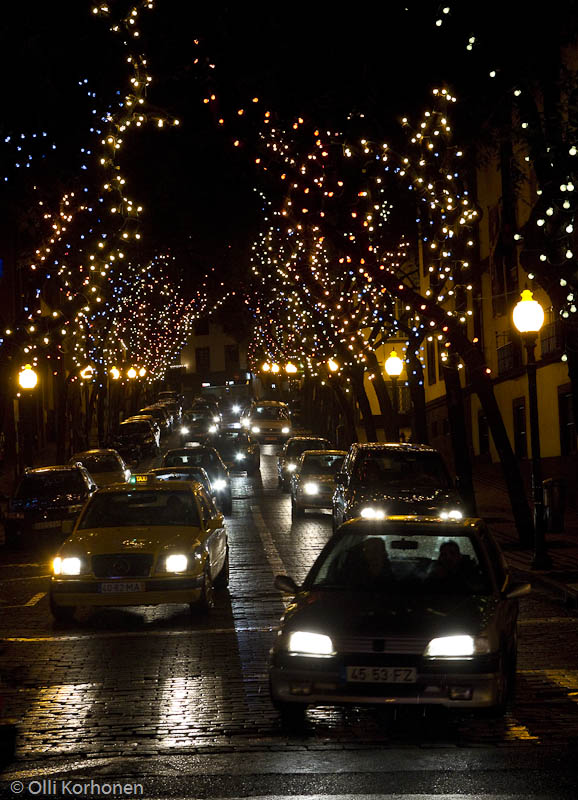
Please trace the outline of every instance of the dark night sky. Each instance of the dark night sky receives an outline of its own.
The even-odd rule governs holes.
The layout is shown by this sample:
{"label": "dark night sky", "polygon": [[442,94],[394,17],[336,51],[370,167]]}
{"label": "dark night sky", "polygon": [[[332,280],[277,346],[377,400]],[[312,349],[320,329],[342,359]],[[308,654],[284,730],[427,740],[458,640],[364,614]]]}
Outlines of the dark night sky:
{"label": "dark night sky", "polygon": [[[402,2],[374,3],[340,9],[330,3],[296,3],[289,6],[267,3],[196,4],[173,0],[158,0],[154,11],[143,15],[144,43],[154,81],[149,97],[151,102],[182,119],[180,130],[140,133],[122,155],[133,193],[147,209],[146,231],[150,241],[186,253],[190,265],[201,270],[208,262],[230,271],[247,258],[246,252],[259,223],[259,205],[252,187],[256,182],[248,150],[234,152],[228,142],[235,131],[220,132],[200,99],[206,94],[205,71],[192,65],[199,52],[192,42],[199,37],[202,51],[216,64],[215,87],[224,117],[256,94],[283,118],[314,117],[317,124],[339,124],[348,111],[364,111],[370,124],[387,135],[398,127],[399,117],[423,109],[432,86],[444,77],[461,74],[432,29],[436,3],[431,3],[428,17],[415,12],[424,2],[406,11]],[[60,0],[53,4],[34,0],[13,6],[0,31],[0,65],[5,82],[0,124],[2,133],[47,127],[59,145],[53,164],[60,179],[76,166],[80,146],[88,144],[92,102],[78,88],[78,79],[88,77],[101,109],[114,100],[116,89],[125,89],[126,73],[107,23],[93,18],[86,0]],[[126,7],[130,4],[115,0],[113,8]]]}

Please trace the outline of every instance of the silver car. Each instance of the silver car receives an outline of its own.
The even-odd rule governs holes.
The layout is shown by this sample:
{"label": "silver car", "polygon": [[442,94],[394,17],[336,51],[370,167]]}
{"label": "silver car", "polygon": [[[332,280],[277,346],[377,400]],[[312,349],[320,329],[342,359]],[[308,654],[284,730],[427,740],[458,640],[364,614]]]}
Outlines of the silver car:
{"label": "silver car", "polygon": [[302,517],[307,509],[330,509],[332,505],[332,499],[335,489],[335,479],[341,468],[347,452],[340,450],[306,450],[301,454],[295,471],[291,479],[291,497],[292,519]]}

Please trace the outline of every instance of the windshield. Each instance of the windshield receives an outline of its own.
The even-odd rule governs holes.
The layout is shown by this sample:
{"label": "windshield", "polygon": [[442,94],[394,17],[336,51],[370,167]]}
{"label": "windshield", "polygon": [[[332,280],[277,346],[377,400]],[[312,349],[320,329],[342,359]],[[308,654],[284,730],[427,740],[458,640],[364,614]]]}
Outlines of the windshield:
{"label": "windshield", "polygon": [[123,469],[117,458],[112,455],[104,455],[102,456],[84,456],[75,460],[80,461],[87,470],[92,473],[99,473],[119,471]]}
{"label": "windshield", "polygon": [[312,450],[325,449],[326,444],[323,440],[313,439],[309,439],[307,440],[302,440],[290,442],[287,446],[286,454],[287,458],[295,459],[307,450]]}
{"label": "windshield", "polygon": [[168,468],[165,470],[154,471],[155,478],[159,480],[173,480],[198,481],[206,485],[209,483],[208,475],[204,469],[200,467],[186,467],[180,468],[176,467],[174,468]]}
{"label": "windshield", "polygon": [[189,492],[145,491],[130,492],[94,495],[87,507],[79,523],[79,529],[110,527],[159,526],[199,526],[198,512],[193,495]]}
{"label": "windshield", "polygon": [[427,452],[417,453],[413,452],[367,451],[361,453],[356,462],[353,474],[353,481],[358,484],[385,487],[392,487],[410,490],[418,488],[436,488],[448,490],[452,488],[449,476],[442,459],[437,452]]}
{"label": "windshield", "polygon": [[144,419],[139,421],[134,421],[123,423],[120,428],[119,432],[121,435],[126,434],[130,435],[137,433],[141,434],[144,433],[150,433],[151,427],[150,423]]}
{"label": "windshield", "polygon": [[491,580],[483,561],[477,552],[472,540],[466,536],[408,534],[399,529],[390,533],[377,535],[363,535],[356,531],[336,539],[334,546],[323,552],[312,569],[306,588],[325,588],[361,591],[377,591],[417,595],[422,594],[491,594]]}
{"label": "windshield", "polygon": [[240,449],[244,449],[248,447],[248,441],[245,434],[234,432],[236,433],[222,435],[218,436],[215,441],[215,448],[222,454],[232,455]]}
{"label": "windshield", "polygon": [[16,492],[15,497],[20,499],[25,498],[47,497],[70,494],[79,495],[87,488],[78,471],[69,470],[71,471],[51,472],[47,472],[39,474],[29,475],[23,478]]}
{"label": "windshield", "polygon": [[259,419],[278,420],[283,420],[288,419],[288,414],[284,408],[273,406],[257,406],[252,413],[252,417],[254,421],[258,421]]}
{"label": "windshield", "polygon": [[318,454],[314,455],[305,455],[300,471],[300,475],[335,475],[341,468],[344,458],[343,454]]}

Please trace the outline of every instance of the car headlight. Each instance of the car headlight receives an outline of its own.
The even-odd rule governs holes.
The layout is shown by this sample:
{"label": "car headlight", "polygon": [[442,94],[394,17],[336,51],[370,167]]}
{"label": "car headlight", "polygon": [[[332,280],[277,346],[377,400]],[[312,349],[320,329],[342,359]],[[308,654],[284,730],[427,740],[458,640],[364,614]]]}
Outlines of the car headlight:
{"label": "car headlight", "polygon": [[214,424],[209,427],[209,433],[216,433],[218,428],[216,424]]}
{"label": "car headlight", "polygon": [[316,495],[319,491],[319,484],[312,482],[308,482],[304,484],[304,490],[305,494],[310,495]]}
{"label": "car headlight", "polygon": [[365,519],[385,519],[386,515],[385,511],[382,509],[371,507],[363,507],[360,511],[360,516]]}
{"label": "car headlight", "polygon": [[184,435],[185,435],[189,434],[190,430],[188,427],[181,427],[180,433]]}
{"label": "car headlight", "polygon": [[463,519],[463,512],[458,509],[451,509],[449,510],[444,510],[440,512],[439,517],[443,520],[459,520]]}
{"label": "car headlight", "polygon": [[286,465],[287,472],[294,472],[298,464],[291,462]]}
{"label": "car headlight", "polygon": [[260,431],[260,427],[258,426],[253,426],[251,429],[252,432],[255,433],[259,433]]}
{"label": "car headlight", "polygon": [[53,559],[53,573],[56,575],[79,575],[81,571],[81,559],[77,557],[65,557],[63,558],[58,556]]}
{"label": "car headlight", "polygon": [[328,635],[302,631],[293,631],[289,637],[287,647],[288,651],[295,654],[315,656],[329,656],[334,654],[333,644],[331,639]]}
{"label": "car headlight", "polygon": [[290,427],[286,426],[285,425],[282,429],[282,433],[284,434],[288,434],[290,431]]}
{"label": "car headlight", "polygon": [[429,657],[454,658],[469,657],[474,655],[490,653],[489,641],[484,637],[473,637],[469,635],[454,635],[432,639],[427,646],[423,656]]}
{"label": "car headlight", "polygon": [[227,481],[224,479],[216,479],[213,483],[213,487],[216,491],[220,491],[224,490],[227,486]]}
{"label": "car headlight", "polygon": [[178,573],[184,572],[187,570],[188,562],[187,556],[183,554],[170,554],[165,561],[165,568],[167,572]]}
{"label": "car headlight", "polygon": [[233,413],[238,413],[240,410],[240,406],[236,405],[233,405],[232,408]]}
{"label": "car headlight", "polygon": [[219,423],[220,421],[220,417],[218,416],[214,416],[213,418],[213,422],[215,423]]}
{"label": "car headlight", "polygon": [[235,458],[237,461],[241,461],[244,460],[245,456],[246,455],[242,452],[238,452],[237,454],[236,452]]}
{"label": "car headlight", "polygon": [[249,427],[250,425],[250,424],[249,420],[245,419],[241,419],[241,423],[243,427]]}

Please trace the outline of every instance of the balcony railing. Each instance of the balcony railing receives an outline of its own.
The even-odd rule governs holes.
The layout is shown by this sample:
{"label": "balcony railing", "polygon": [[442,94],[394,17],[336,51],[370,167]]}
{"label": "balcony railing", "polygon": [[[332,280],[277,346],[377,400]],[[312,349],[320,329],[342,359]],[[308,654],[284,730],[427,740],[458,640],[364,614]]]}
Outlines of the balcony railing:
{"label": "balcony railing", "polygon": [[521,350],[517,343],[510,341],[497,348],[498,366],[498,376],[502,376],[522,367],[522,362]]}

